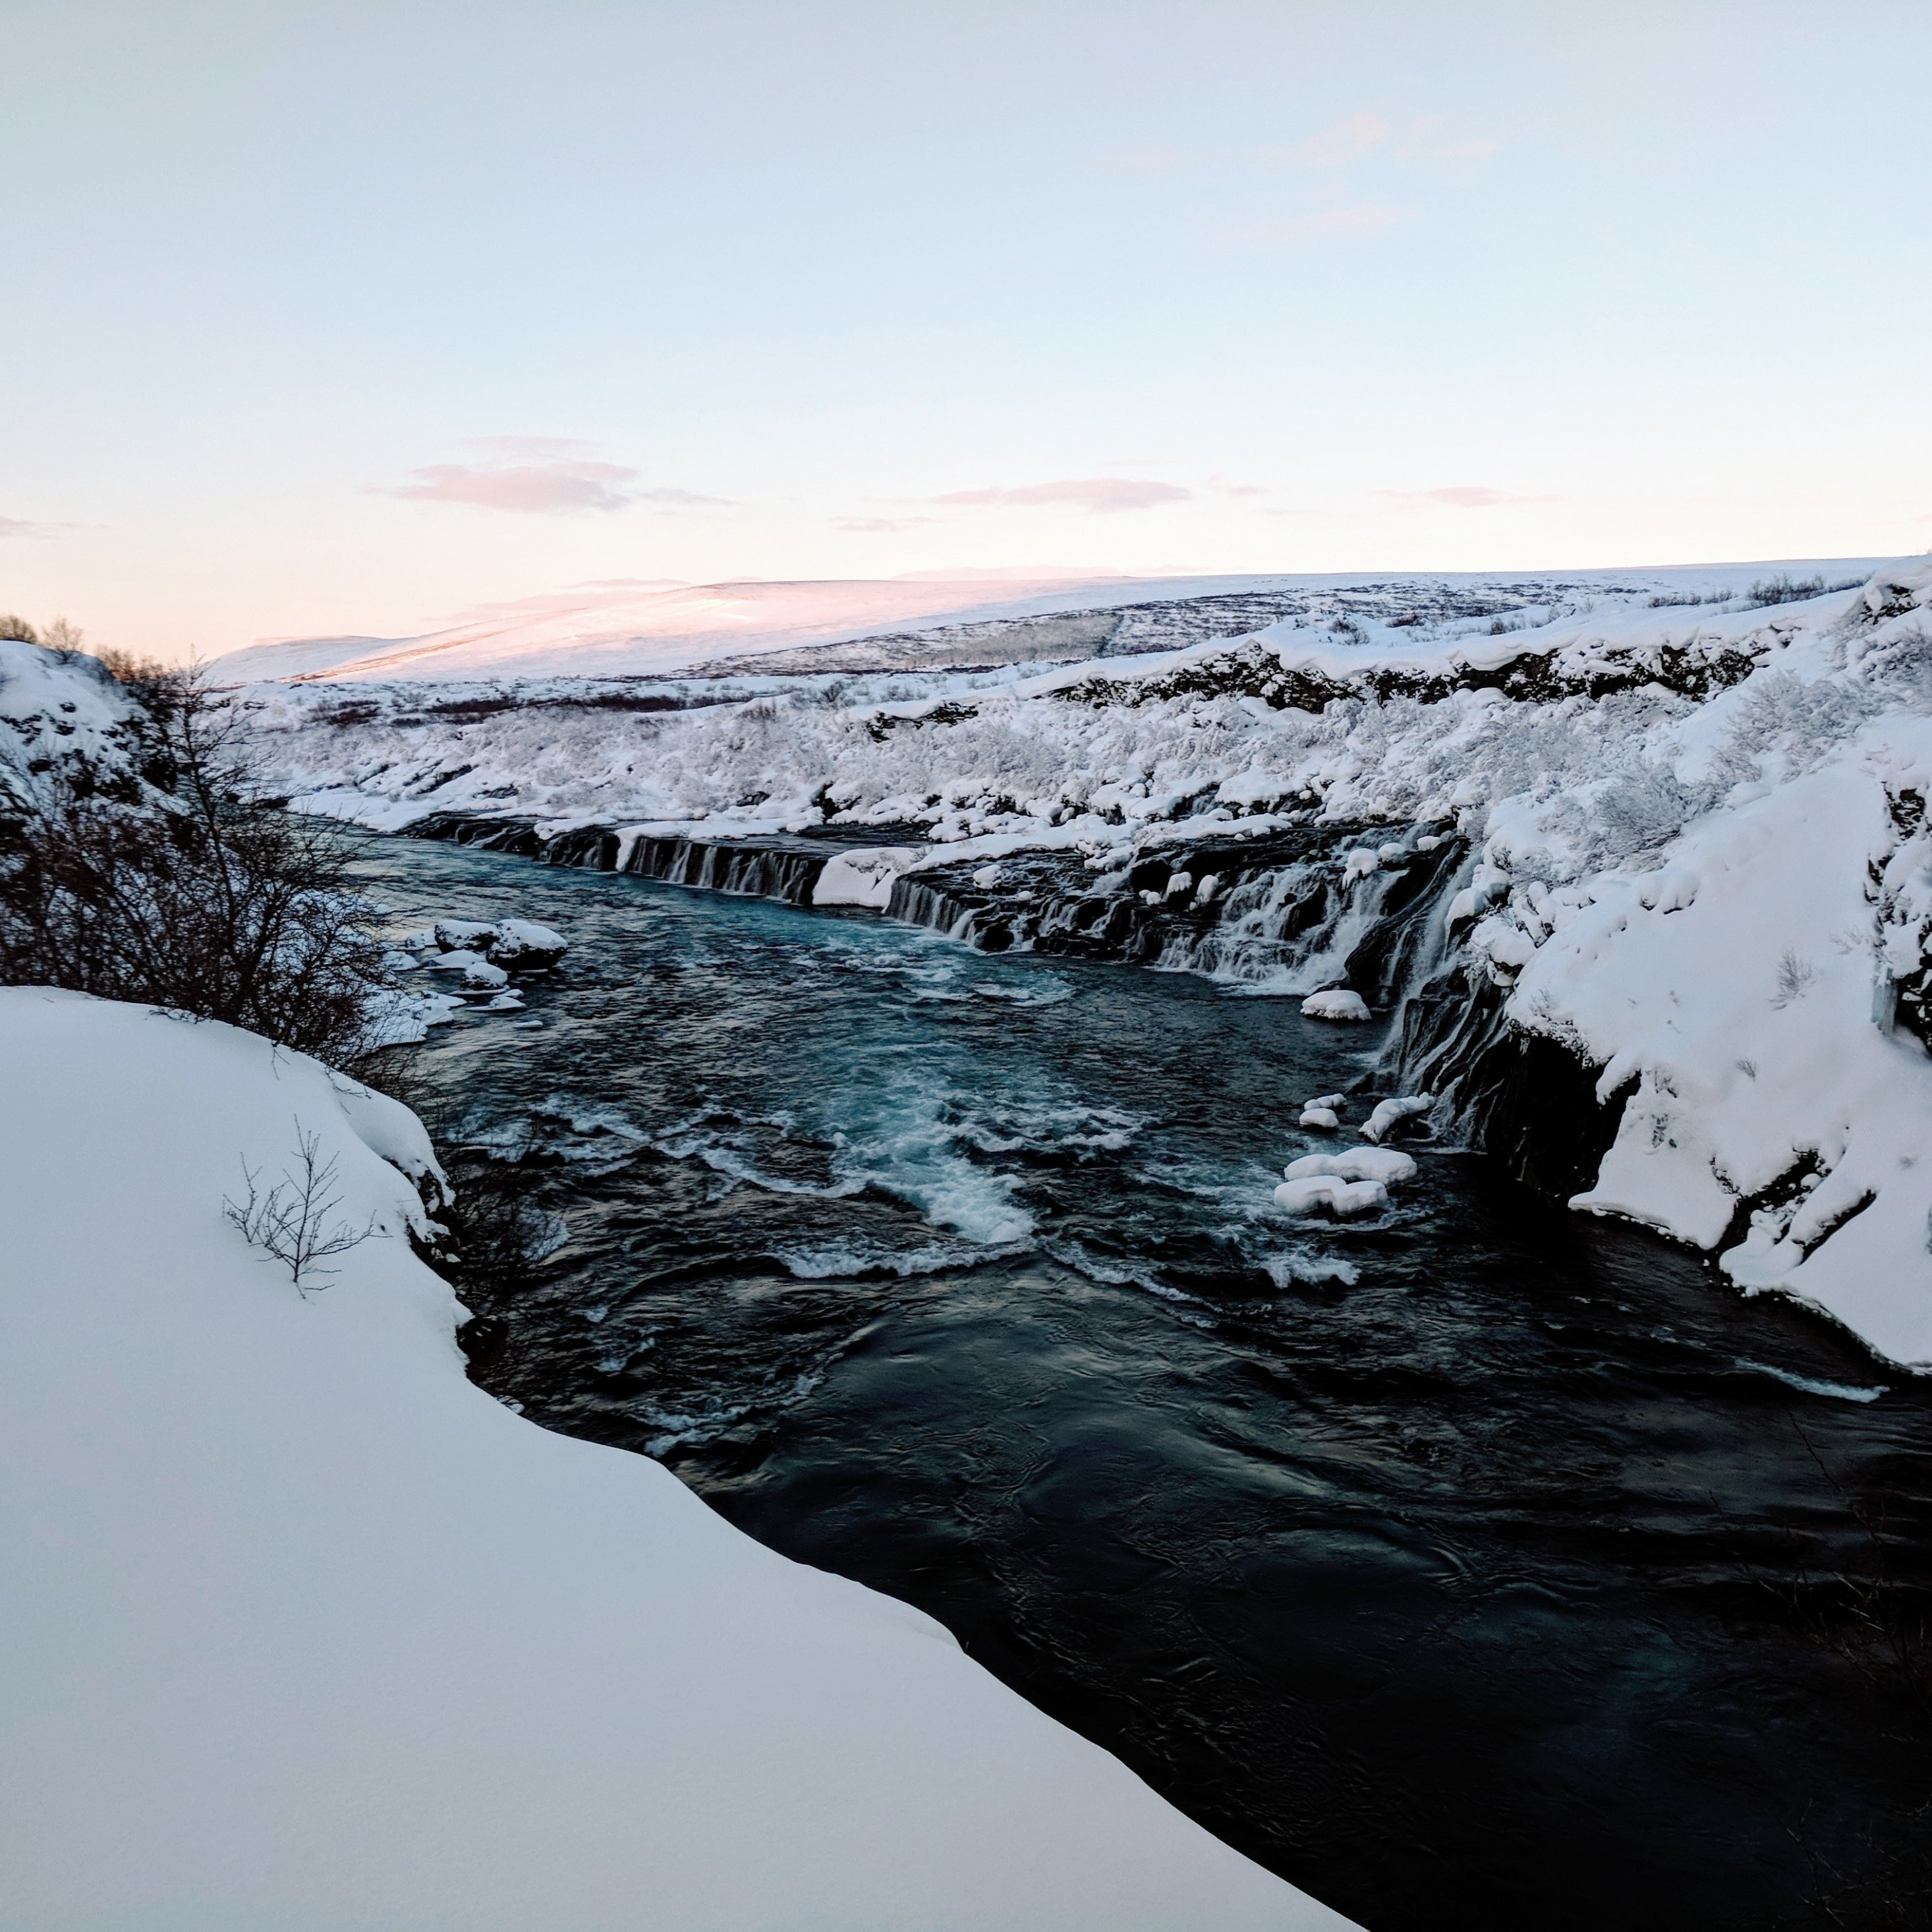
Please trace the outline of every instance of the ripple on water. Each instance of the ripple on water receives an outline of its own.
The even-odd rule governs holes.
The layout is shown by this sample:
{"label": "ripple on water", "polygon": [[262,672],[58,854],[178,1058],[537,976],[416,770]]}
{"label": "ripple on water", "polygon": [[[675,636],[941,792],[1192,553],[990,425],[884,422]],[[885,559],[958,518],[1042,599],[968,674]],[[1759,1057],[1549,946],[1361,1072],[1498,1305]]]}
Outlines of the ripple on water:
{"label": "ripple on water", "polygon": [[1845,1496],[1880,1509],[1898,1562],[1925,1569],[1932,1393],[1788,1305],[1742,1300],[1690,1258],[1632,1231],[1566,1216],[1463,1160],[1428,1160],[1385,1213],[1336,1227],[1282,1216],[1271,1191],[1287,1160],[1333,1143],[1294,1126],[1302,1098],[1350,1085],[1372,1056],[1375,1030],[1324,1033],[1278,999],[1228,999],[1198,979],[966,952],[932,934],[401,841],[373,849],[386,896],[422,915],[528,914],[567,934],[572,954],[527,995],[546,1026],[509,1054],[469,1050],[503,1020],[466,1014],[428,1064],[500,1156],[542,1141],[541,1204],[572,1236],[500,1310],[512,1334],[489,1384],[548,1425],[661,1455],[725,1514],[788,1554],[884,1588],[940,1616],[980,1659],[1231,1840],[1381,1932],[1436,1926],[1476,1899],[1486,1923],[1620,1929],[1643,1914],[1714,1928],[1801,1918],[1817,1859],[1853,1869],[1905,1792],[1856,1672],[1792,1624],[1796,1580],[1856,1569],[1870,1551]]}

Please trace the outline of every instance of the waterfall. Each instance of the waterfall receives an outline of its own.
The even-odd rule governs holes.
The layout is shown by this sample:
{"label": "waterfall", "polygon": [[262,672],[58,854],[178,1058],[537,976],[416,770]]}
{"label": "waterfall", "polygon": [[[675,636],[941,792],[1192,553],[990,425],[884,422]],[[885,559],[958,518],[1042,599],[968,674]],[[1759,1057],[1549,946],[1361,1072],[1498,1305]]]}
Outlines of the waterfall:
{"label": "waterfall", "polygon": [[813,886],[836,845],[831,841],[809,842],[782,835],[764,840],[693,840],[683,836],[622,836],[609,827],[594,826],[567,829],[544,838],[530,821],[472,818],[442,813],[405,827],[406,836],[448,841],[536,858],[548,864],[608,872],[617,870],[679,884],[740,896],[766,897],[799,906],[810,906]]}
{"label": "waterfall", "polygon": [[[980,859],[927,866],[895,879],[886,915],[990,952],[1017,951],[1136,963],[1199,974],[1240,989],[1292,996],[1342,985],[1394,1019],[1376,1073],[1379,1088],[1438,1095],[1438,1123],[1541,1191],[1566,1196],[1590,1184],[1616,1132],[1627,1093],[1596,1101],[1596,1071],[1558,1042],[1518,1028],[1506,1018],[1507,992],[1450,942],[1446,908],[1474,863],[1467,840],[1415,828],[1393,839],[1387,826],[1348,824],[1294,826],[1246,839],[1225,836],[1145,848],[1128,865],[1096,876],[1078,856],[1063,851],[1018,853],[989,867]],[[623,834],[592,825],[542,837],[531,822],[441,814],[416,822],[406,832],[583,868],[624,872],[679,885],[810,907],[818,874],[842,842],[836,834],[702,840],[682,835]]]}
{"label": "waterfall", "polygon": [[813,886],[830,854],[829,851],[796,850],[750,843],[695,842],[681,836],[640,836],[634,839],[624,865],[626,872],[674,884],[740,896],[771,898],[798,906],[810,906]]}
{"label": "waterfall", "polygon": [[[1145,850],[1127,868],[1096,878],[1068,854],[1021,854],[998,864],[995,882],[980,885],[988,869],[976,861],[925,867],[896,881],[888,914],[992,952],[1020,950],[1142,963],[1286,995],[1345,983],[1378,1008],[1394,1007],[1444,950],[1443,910],[1467,855],[1465,842],[1450,837],[1422,848],[1411,838],[1366,846],[1387,829],[1350,825],[1299,827],[1249,840],[1222,837]],[[1376,866],[1366,872],[1352,856],[1366,849]]]}

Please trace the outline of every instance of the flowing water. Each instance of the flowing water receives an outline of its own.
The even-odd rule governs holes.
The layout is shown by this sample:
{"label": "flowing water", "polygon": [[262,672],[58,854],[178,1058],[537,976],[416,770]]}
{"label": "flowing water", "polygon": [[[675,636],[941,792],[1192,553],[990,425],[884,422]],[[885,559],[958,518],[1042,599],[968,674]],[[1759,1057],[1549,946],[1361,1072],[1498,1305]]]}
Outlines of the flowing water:
{"label": "flowing water", "polygon": [[398,839],[369,848],[373,888],[406,916],[533,917],[571,940],[563,966],[526,984],[527,1013],[468,1012],[434,1036],[424,1064],[458,1138],[524,1160],[549,1228],[534,1278],[496,1306],[508,1340],[478,1379],[548,1426],[660,1456],[729,1519],[773,1547],[920,1604],[1028,1698],[1109,1748],[1216,1833],[1372,1928],[1624,1926],[1638,1912],[1709,1928],[1813,1922],[1807,1902],[1924,1788],[1892,1735],[1899,1698],[1882,1664],[1815,1640],[1810,1580],[1928,1548],[1932,1392],[1799,1310],[1737,1298],[1694,1258],[1635,1231],[1569,1216],[1468,1154],[1426,1148],[1385,1211],[1347,1225],[1286,1220],[1270,1200],[1283,1161],[1324,1143],[1295,1127],[1299,1102],[1366,1078],[1380,1030],[1328,1027],[1186,974],[970,948],[910,926]]}

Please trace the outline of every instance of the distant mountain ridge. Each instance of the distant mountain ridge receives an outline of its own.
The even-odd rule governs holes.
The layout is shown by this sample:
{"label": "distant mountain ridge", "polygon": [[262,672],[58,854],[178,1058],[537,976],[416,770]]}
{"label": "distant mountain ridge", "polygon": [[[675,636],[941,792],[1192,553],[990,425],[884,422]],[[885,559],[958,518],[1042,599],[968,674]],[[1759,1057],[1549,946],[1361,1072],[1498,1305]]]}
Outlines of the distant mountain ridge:
{"label": "distant mountain ridge", "polygon": [[[1672,567],[1651,570],[1462,573],[1362,572],[1077,579],[1048,571],[1031,580],[969,574],[944,578],[741,581],[691,586],[598,584],[484,608],[465,623],[416,637],[337,636],[273,640],[225,654],[212,666],[219,681],[445,682],[509,678],[669,676],[681,672],[743,673],[754,656],[770,672],[866,670],[1169,650],[1216,636],[1240,635],[1292,615],[1334,620],[1366,599],[1379,612],[1400,605],[1418,622],[1638,586],[1674,597],[1721,591],[1769,574],[1864,575],[1882,559]],[[863,644],[872,647],[857,655],[828,648]],[[1083,620],[1057,628],[1047,620]]]}

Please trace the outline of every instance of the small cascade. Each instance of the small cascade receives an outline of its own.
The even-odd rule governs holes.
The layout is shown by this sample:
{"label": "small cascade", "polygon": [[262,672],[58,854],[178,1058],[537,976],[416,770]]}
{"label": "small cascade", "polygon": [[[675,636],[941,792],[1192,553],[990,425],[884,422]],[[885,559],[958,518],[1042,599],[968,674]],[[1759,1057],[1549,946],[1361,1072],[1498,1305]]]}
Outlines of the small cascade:
{"label": "small cascade", "polygon": [[1418,832],[1390,842],[1382,826],[1309,825],[1254,838],[1216,838],[1145,849],[1127,866],[1096,878],[1077,857],[1063,853],[1019,854],[989,867],[972,861],[922,868],[896,882],[889,914],[992,952],[1018,950],[1144,963],[1258,991],[1293,994],[1346,985],[1376,1007],[1392,1007],[1443,944],[1442,909],[1467,856],[1464,841]]}
{"label": "small cascade", "polygon": [[1507,1016],[1508,990],[1493,983],[1482,962],[1463,959],[1444,964],[1402,1002],[1400,1024],[1382,1060],[1381,1084],[1397,1091],[1433,1093],[1453,1137],[1498,1159],[1516,1178],[1545,1193],[1564,1198],[1591,1186],[1618,1131],[1625,1102],[1635,1082],[1602,1104],[1596,1099],[1597,1069],[1553,1039],[1520,1028]]}
{"label": "small cascade", "polygon": [[595,825],[567,829],[546,836],[529,820],[481,818],[440,813],[405,827],[406,836],[466,844],[576,868],[625,873],[731,895],[768,898],[802,908],[812,905],[814,888],[826,863],[841,850],[914,841],[920,828],[900,826],[819,829],[797,834],[775,832],[737,838],[694,838],[680,834],[621,834],[614,828]]}
{"label": "small cascade", "polygon": [[764,897],[800,906],[811,905],[813,886],[832,853],[824,847],[796,850],[770,844],[695,842],[682,837],[638,836],[632,842],[622,866],[624,872],[670,883],[740,896]]}
{"label": "small cascade", "polygon": [[[1506,1017],[1507,992],[1454,942],[1446,909],[1473,863],[1467,840],[1418,826],[1394,838],[1386,825],[1306,824],[1249,838],[1210,838],[1146,847],[1127,864],[1096,874],[1077,854],[1052,850],[927,866],[894,880],[887,916],[992,953],[1016,951],[1139,964],[1199,974],[1240,990],[1292,997],[1333,987],[1352,989],[1376,1012],[1395,1015],[1374,1083],[1382,1090],[1439,1096],[1437,1121],[1456,1140],[1497,1156],[1518,1179],[1562,1197],[1591,1185],[1619,1126],[1625,1094],[1596,1101],[1596,1070],[1555,1040],[1521,1030]],[[819,873],[842,848],[918,841],[920,827],[847,828],[736,839],[632,835],[593,825],[542,836],[532,822],[442,814],[418,821],[409,832],[585,869],[623,872],[686,886],[811,907]]]}

